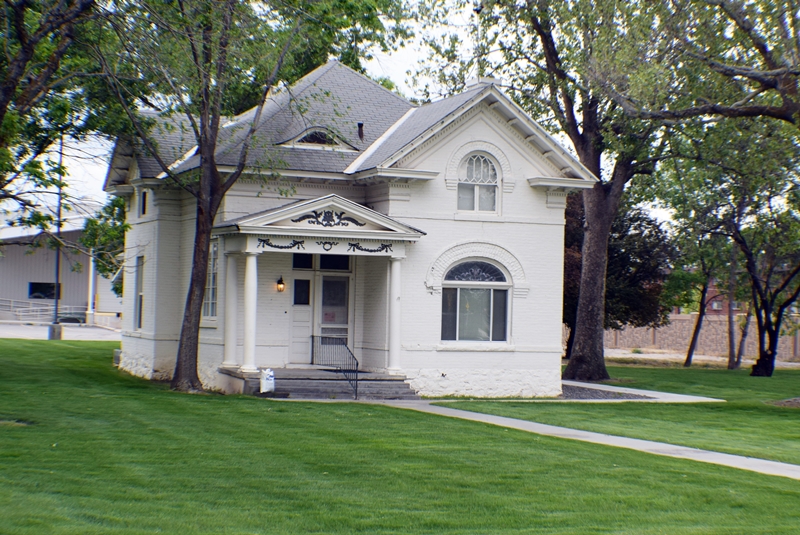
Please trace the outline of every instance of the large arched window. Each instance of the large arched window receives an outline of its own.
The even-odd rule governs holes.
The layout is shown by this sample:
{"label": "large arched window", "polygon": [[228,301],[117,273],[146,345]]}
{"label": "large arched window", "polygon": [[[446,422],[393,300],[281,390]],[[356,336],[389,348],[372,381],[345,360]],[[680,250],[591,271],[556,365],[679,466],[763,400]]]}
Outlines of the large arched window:
{"label": "large arched window", "polygon": [[510,285],[503,271],[496,266],[484,261],[471,260],[457,264],[446,273],[442,286],[442,322],[441,339],[446,341],[451,340],[476,341],[507,341],[508,298]]}
{"label": "large arched window", "polygon": [[466,211],[495,212],[497,208],[498,174],[494,163],[486,156],[479,154],[469,156],[459,170],[458,199],[458,210]]}

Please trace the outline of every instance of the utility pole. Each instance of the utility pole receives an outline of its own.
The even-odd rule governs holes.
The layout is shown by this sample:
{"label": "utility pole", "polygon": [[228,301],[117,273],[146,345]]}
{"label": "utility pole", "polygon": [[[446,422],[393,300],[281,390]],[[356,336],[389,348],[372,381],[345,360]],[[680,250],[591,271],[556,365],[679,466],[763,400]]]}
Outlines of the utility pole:
{"label": "utility pole", "polygon": [[62,190],[63,176],[62,172],[63,158],[63,133],[60,140],[59,157],[59,168],[58,172],[59,176],[58,188],[56,242],[55,274],[53,321],[49,328],[48,340],[62,340],[62,327],[59,322],[60,274],[61,244],[62,208]]}

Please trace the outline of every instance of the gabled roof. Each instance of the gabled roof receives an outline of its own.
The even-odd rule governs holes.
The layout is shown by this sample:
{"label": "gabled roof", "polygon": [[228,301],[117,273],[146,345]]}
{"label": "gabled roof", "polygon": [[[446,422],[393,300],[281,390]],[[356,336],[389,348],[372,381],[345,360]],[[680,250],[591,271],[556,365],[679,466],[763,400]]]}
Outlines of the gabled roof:
{"label": "gabled roof", "polygon": [[377,239],[393,241],[417,241],[425,232],[335,194],[330,194],[316,199],[292,202],[280,207],[222,222],[214,226],[214,234],[238,233],[245,234],[270,234],[300,236],[334,236],[351,238],[356,236],[366,239]]}
{"label": "gabled roof", "polygon": [[[422,179],[395,168],[397,161],[476,106],[485,103],[508,122],[551,166],[553,178],[570,178],[593,182],[597,179],[493,84],[479,83],[457,95],[417,107],[364,76],[334,60],[311,72],[292,87],[275,92],[265,104],[248,156],[247,167],[255,172],[324,173],[345,180],[359,181],[371,176]],[[160,153],[177,174],[199,166],[199,157],[195,152],[193,133],[184,119],[170,118],[153,131]],[[134,152],[141,178],[160,178],[164,176],[156,161],[141,150],[118,141],[106,183],[107,188],[123,183]],[[236,166],[242,143],[254,115],[254,110],[250,110],[224,124],[221,130],[216,155],[217,164],[224,170]],[[333,134],[348,150],[331,147],[324,150],[287,142],[312,129],[323,129]]]}
{"label": "gabled roof", "polygon": [[532,147],[554,166],[555,175],[595,182],[597,178],[509,98],[492,84],[480,83],[457,95],[419,107],[409,112],[399,124],[365,154],[348,167],[346,173],[358,173],[369,169],[390,167],[416,147],[420,145],[468,111],[483,102],[487,103],[521,134]]}

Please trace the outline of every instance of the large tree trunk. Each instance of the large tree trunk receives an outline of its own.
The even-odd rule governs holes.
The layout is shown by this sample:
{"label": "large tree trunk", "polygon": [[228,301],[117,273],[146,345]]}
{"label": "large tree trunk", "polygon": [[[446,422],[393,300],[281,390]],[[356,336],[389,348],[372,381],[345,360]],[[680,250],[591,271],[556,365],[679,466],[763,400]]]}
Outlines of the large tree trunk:
{"label": "large tree trunk", "polygon": [[704,283],[701,292],[698,315],[684,364],[682,365],[685,367],[690,367],[692,363],[693,355],[695,351],[701,330],[706,310],[706,299],[711,280],[709,276]]}
{"label": "large tree trunk", "polygon": [[202,315],[202,308],[207,277],[211,232],[214,217],[209,201],[198,199],[197,206],[195,234],[190,282],[183,318],[175,370],[171,384],[172,389],[187,392],[199,392],[204,389],[197,373],[197,360],[199,340],[199,328]]}
{"label": "large tree trunk", "polygon": [[759,333],[759,355],[758,359],[751,369],[750,376],[758,376],[771,377],[774,371],[774,367],[777,351],[779,334],[777,330],[766,325],[762,332]]}
{"label": "large tree trunk", "polygon": [[609,184],[598,183],[592,189],[584,191],[585,226],[582,254],[582,267],[574,343],[568,364],[563,373],[563,379],[590,381],[597,381],[610,379],[605,366],[603,347],[604,336],[605,302],[605,287],[607,264],[607,253],[610,230],[617,211],[625,178],[619,177],[620,183],[615,183],[616,175]]}
{"label": "large tree trunk", "polygon": [[735,316],[734,307],[736,291],[736,281],[737,247],[735,243],[731,243],[731,254],[729,266],[728,303],[727,311],[729,351],[727,369],[736,369],[736,345]]}

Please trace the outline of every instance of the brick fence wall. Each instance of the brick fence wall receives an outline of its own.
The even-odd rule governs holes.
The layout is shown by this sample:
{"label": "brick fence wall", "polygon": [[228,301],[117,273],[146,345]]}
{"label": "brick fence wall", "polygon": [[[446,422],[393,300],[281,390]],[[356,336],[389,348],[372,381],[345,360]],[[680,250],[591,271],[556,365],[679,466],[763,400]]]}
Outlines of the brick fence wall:
{"label": "brick fence wall", "polygon": [[[683,353],[687,351],[696,319],[697,314],[672,314],[669,325],[657,329],[628,327],[620,331],[608,330],[605,334],[605,348],[649,348],[667,350]],[[705,316],[696,350],[697,354],[728,356],[728,340],[727,315]],[[781,337],[778,347],[778,359],[785,361],[800,361],[800,330],[791,335]],[[758,350],[758,337],[755,318],[752,318],[745,346],[745,357],[756,358]],[[741,315],[737,320],[737,344],[739,335],[739,326],[745,319]]]}

